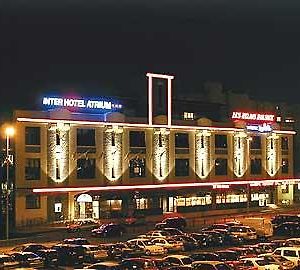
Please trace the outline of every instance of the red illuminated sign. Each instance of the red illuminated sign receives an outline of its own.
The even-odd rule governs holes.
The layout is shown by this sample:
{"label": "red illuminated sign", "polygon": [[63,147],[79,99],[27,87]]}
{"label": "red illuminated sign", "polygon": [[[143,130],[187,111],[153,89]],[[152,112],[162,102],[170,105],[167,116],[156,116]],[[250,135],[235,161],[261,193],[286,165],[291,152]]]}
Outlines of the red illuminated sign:
{"label": "red illuminated sign", "polygon": [[275,120],[275,115],[273,114],[256,113],[244,112],[238,112],[234,111],[231,116],[232,120],[244,120],[250,122],[268,122],[266,123],[274,122]]}

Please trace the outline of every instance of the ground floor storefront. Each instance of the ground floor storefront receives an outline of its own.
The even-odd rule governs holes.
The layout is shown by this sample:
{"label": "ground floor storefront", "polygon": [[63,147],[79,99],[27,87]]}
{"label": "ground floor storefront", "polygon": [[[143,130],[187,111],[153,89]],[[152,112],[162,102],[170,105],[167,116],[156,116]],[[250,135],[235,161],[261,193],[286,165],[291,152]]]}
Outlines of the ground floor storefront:
{"label": "ground floor storefront", "polygon": [[190,188],[163,189],[114,191],[89,191],[54,193],[29,193],[31,192],[17,194],[16,201],[16,226],[27,226],[33,224],[71,220],[98,219],[115,219],[129,217],[162,216],[168,213],[179,213],[182,215],[202,215],[211,211],[216,211],[232,209],[251,209],[259,207],[266,207],[272,205],[292,205],[294,201],[294,195],[298,188],[297,184],[272,185],[268,186],[256,185],[216,185],[212,187]]}

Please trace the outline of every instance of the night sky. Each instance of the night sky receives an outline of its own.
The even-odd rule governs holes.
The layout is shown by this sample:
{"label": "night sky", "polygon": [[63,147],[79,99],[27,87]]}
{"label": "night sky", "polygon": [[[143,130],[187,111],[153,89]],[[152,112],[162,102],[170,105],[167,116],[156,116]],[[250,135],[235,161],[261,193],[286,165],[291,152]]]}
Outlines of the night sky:
{"label": "night sky", "polygon": [[25,108],[33,104],[37,97],[56,88],[64,93],[75,92],[90,96],[146,94],[147,81],[145,76],[147,72],[163,73],[175,75],[175,93],[200,91],[204,81],[218,81],[223,83],[225,89],[249,93],[252,97],[282,101],[298,102],[300,83],[300,1],[276,0],[121,0],[0,0],[0,93],[1,113],[17,108]]}

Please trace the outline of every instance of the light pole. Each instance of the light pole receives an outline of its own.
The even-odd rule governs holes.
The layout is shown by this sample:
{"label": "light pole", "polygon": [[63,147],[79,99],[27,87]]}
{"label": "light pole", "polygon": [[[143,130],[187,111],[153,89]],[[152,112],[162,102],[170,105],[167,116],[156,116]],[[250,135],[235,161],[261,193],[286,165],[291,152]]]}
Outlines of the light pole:
{"label": "light pole", "polygon": [[10,239],[9,238],[9,215],[9,197],[10,189],[9,172],[9,168],[10,164],[9,153],[10,148],[9,145],[9,140],[14,134],[14,128],[12,127],[8,127],[5,129],[6,141],[6,240]]}

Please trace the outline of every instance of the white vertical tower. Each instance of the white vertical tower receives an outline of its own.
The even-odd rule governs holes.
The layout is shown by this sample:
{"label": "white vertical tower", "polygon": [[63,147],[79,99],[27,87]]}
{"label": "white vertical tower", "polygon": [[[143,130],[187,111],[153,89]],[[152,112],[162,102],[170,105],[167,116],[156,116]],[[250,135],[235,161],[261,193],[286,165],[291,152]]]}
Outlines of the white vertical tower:
{"label": "white vertical tower", "polygon": [[153,78],[162,79],[168,80],[167,81],[167,115],[168,121],[166,126],[171,127],[171,102],[172,92],[171,83],[173,78],[174,80],[174,76],[168,75],[149,73],[145,74],[148,78],[148,121],[149,125],[153,125]]}

